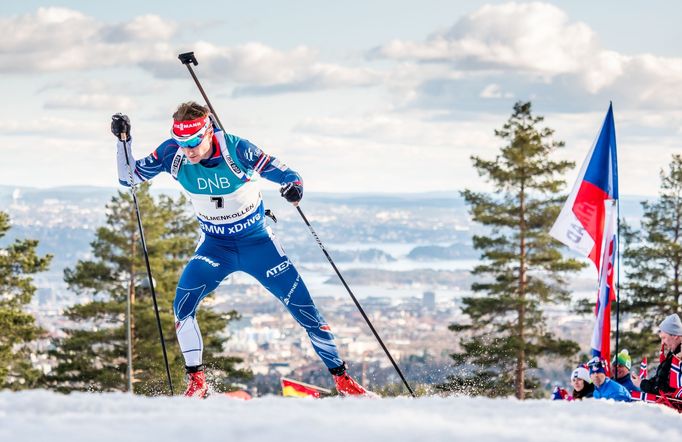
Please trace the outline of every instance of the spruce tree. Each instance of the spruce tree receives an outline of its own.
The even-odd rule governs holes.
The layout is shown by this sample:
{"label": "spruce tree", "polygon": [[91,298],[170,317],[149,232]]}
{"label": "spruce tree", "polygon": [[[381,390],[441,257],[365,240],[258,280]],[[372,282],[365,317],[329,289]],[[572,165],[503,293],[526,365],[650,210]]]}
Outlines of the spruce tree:
{"label": "spruce tree", "polygon": [[451,355],[463,373],[452,378],[444,388],[464,393],[503,396],[514,394],[520,399],[525,399],[527,390],[539,395],[537,381],[527,371],[537,367],[539,356],[568,356],[577,352],[579,346],[573,341],[558,339],[548,331],[542,307],[554,303],[569,303],[570,293],[567,288],[567,274],[584,266],[580,262],[562,256],[560,244],[551,238],[548,233],[560,210],[564,197],[559,194],[566,182],[560,176],[574,165],[568,161],[553,161],[549,157],[565,143],[552,140],[553,129],[539,127],[544,117],[532,115],[530,102],[517,102],[509,120],[495,133],[505,144],[496,158],[490,161],[474,155],[471,159],[478,172],[495,190],[491,194],[465,190],[461,193],[469,206],[473,221],[482,224],[489,232],[487,236],[473,236],[474,247],[481,252],[482,263],[472,270],[478,280],[471,288],[475,295],[463,298],[463,313],[471,320],[465,324],[451,324],[450,330],[464,335],[460,340],[462,352]]}
{"label": "spruce tree", "polygon": [[625,245],[623,255],[625,279],[621,293],[621,314],[632,317],[632,328],[621,331],[621,347],[628,348],[633,357],[654,355],[660,347],[660,341],[656,333],[658,324],[667,316],[674,313],[679,313],[682,302],[682,155],[676,154],[672,158],[668,171],[660,170],[661,183],[658,199],[650,202],[645,201],[641,202],[643,213],[640,231],[627,226],[621,228]]}
{"label": "spruce tree", "polygon": [[[32,282],[30,275],[47,269],[52,257],[49,255],[39,256],[36,251],[38,240],[16,240],[7,247],[0,248],[0,389],[7,388],[15,390],[34,387],[40,376],[39,372],[31,365],[29,343],[41,336],[42,330],[36,325],[34,317],[23,309],[31,301],[36,289]],[[0,211],[0,239],[4,237],[11,228],[9,214]]]}
{"label": "spruce tree", "polygon": [[[84,301],[66,310],[65,315],[77,325],[66,330],[68,337],[60,342],[53,353],[59,363],[48,381],[54,388],[65,391],[78,389],[100,391],[127,390],[127,348],[125,319],[127,296],[132,300],[132,314],[131,318],[134,392],[149,395],[167,392],[166,374],[148,279],[139,237],[138,225],[131,195],[127,191],[118,193],[107,206],[106,224],[97,230],[95,240],[91,243],[93,259],[79,261],[76,266],[65,270],[65,282]],[[162,195],[157,201],[149,194],[149,184],[138,186],[137,195],[166,345],[174,386],[183,386],[184,363],[175,335],[172,305],[177,281],[185,264],[192,255],[198,237],[196,222],[187,211],[187,200],[183,195],[177,199]],[[229,390],[232,380],[243,379],[249,373],[235,368],[240,359],[220,355],[225,338],[221,335],[229,321],[237,317],[236,312],[222,314],[204,307],[198,313],[205,345],[204,360],[217,380],[214,384],[217,391]]]}

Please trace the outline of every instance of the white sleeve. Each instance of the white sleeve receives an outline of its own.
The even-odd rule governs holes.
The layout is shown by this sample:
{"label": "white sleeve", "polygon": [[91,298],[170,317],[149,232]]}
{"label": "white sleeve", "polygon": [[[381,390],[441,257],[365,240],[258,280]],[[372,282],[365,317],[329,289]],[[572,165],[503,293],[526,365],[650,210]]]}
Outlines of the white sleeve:
{"label": "white sleeve", "polygon": [[[128,139],[124,148],[124,143],[119,140],[117,144],[117,156],[118,176],[120,184],[129,187],[131,180],[131,174],[133,179],[133,184],[138,184],[144,181],[136,172],[135,165],[136,167],[136,162],[133,156],[131,147],[132,143],[132,139]],[[126,150],[127,152],[127,160],[126,157]]]}

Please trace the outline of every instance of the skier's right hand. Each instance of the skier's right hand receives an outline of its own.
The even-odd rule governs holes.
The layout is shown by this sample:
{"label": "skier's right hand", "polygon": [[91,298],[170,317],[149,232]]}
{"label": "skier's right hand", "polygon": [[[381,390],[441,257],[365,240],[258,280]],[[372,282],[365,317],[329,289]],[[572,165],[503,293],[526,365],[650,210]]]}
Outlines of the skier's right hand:
{"label": "skier's right hand", "polygon": [[128,140],[130,137],[130,133],[131,125],[128,116],[120,113],[112,115],[111,129],[112,133],[121,141]]}
{"label": "skier's right hand", "polygon": [[283,184],[280,190],[280,194],[288,201],[296,205],[301,201],[303,194],[303,184],[299,181]]}

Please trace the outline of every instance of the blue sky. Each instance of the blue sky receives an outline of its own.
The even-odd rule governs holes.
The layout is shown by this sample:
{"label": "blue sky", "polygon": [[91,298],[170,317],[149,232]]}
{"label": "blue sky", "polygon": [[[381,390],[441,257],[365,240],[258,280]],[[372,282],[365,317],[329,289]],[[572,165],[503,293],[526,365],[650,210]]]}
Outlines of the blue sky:
{"label": "blue sky", "polygon": [[[0,129],[7,160],[0,165],[0,184],[39,186],[82,185],[115,186],[114,141],[108,130],[111,113],[120,111],[131,115],[135,154],[139,159],[167,137],[172,111],[179,102],[200,97],[185,68],[176,59],[178,53],[194,49],[200,63],[195,69],[228,131],[248,139],[301,172],[308,190],[338,192],[413,192],[487,188],[471,167],[470,155],[493,158],[501,144],[492,134],[508,117],[516,100],[530,100],[567,147],[556,156],[581,163],[599,128],[609,101],[613,99],[619,149],[621,194],[652,195],[658,191],[658,173],[680,149],[682,130],[682,29],[678,23],[682,6],[674,1],[451,2],[426,0],[417,2],[385,1],[362,2],[276,1],[229,2],[121,1],[114,3],[76,1],[47,3],[27,1],[2,4],[0,23],[6,33],[0,45],[0,89],[8,105],[0,110],[4,124]],[[173,187],[170,178],[162,178],[157,186]],[[572,181],[577,170],[565,177]]]}

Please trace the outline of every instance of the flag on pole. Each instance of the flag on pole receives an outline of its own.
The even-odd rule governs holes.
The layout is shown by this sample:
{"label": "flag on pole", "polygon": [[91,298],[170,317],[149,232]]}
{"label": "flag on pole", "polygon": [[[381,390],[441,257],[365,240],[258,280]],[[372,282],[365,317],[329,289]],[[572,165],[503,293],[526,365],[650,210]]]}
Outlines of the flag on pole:
{"label": "flag on pole", "polygon": [[612,106],[610,105],[598,137],[587,156],[581,168],[573,188],[555,223],[550,231],[550,235],[593,262],[598,273],[598,290],[595,311],[596,320],[591,344],[593,356],[597,356],[610,361],[610,322],[611,304],[616,298],[614,276],[617,263],[618,180],[615,129]]}
{"label": "flag on pole", "polygon": [[671,368],[669,376],[669,385],[674,388],[678,389],[682,388],[682,360],[675,355],[672,359]]}
{"label": "flag on pole", "polygon": [[323,395],[327,395],[331,394],[331,391],[327,389],[287,378],[281,377],[282,394],[283,396],[296,397],[306,397],[319,398]]}
{"label": "flag on pole", "polygon": [[647,358],[645,357],[644,356],[640,364],[639,379],[642,380],[647,379],[648,375],[647,368]]}

